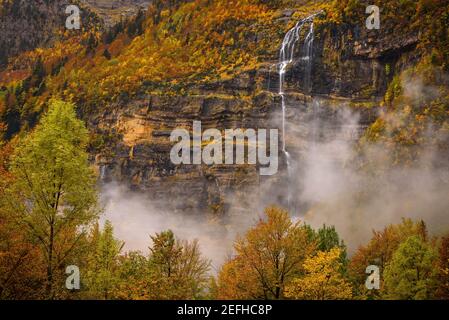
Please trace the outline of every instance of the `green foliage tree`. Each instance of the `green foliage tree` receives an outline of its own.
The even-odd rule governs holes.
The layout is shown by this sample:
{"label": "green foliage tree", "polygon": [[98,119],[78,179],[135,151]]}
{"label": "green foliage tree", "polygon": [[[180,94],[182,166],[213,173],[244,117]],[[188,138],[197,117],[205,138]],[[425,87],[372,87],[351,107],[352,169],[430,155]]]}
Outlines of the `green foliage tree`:
{"label": "green foliage tree", "polygon": [[384,297],[388,299],[420,300],[433,298],[435,289],[435,283],[437,254],[430,244],[426,243],[423,239],[417,236],[412,236],[405,240],[394,253],[392,258],[385,268],[384,277],[385,292]]}
{"label": "green foliage tree", "polygon": [[342,252],[346,250],[346,247],[344,243],[341,239],[334,226],[329,226],[323,225],[316,233],[316,237],[317,245],[316,249],[320,251],[329,251],[332,249],[337,247],[343,249]]}
{"label": "green foliage tree", "polygon": [[367,266],[371,265],[375,265],[379,267],[382,275],[386,266],[391,260],[393,255],[403,241],[412,236],[417,236],[424,240],[427,240],[427,229],[425,223],[422,221],[415,222],[410,219],[403,219],[401,224],[389,225],[381,231],[373,231],[373,236],[369,243],[363,246],[359,247],[352,257],[348,266],[348,272],[353,284],[357,296],[372,299],[377,299],[381,298],[383,291],[383,286],[381,282],[381,290],[366,290],[365,283],[367,275],[366,270]]}
{"label": "green foliage tree", "polygon": [[172,276],[176,264],[180,257],[182,253],[182,248],[176,240],[174,234],[171,230],[167,230],[169,231],[162,232],[151,237],[154,246],[150,247],[151,255],[150,263],[157,269],[160,274],[168,278]]}
{"label": "green foliage tree", "polygon": [[116,239],[113,232],[113,227],[110,221],[106,221],[103,230],[97,234],[93,233],[94,247],[93,254],[89,261],[86,284],[88,288],[89,295],[93,297],[107,300],[111,298],[111,294],[118,282],[117,274],[118,266],[118,257],[125,243]]}
{"label": "green foliage tree", "polygon": [[46,271],[46,298],[55,298],[55,275],[63,270],[71,255],[84,236],[92,221],[96,219],[98,213],[94,174],[88,163],[88,156],[86,150],[88,139],[88,134],[83,122],[76,118],[74,105],[60,101],[55,100],[50,103],[49,111],[43,117],[33,133],[27,136],[17,148],[12,160],[11,172],[15,179],[8,189],[7,200],[9,204],[10,214],[16,218],[16,222],[25,227],[29,234],[30,238],[38,243],[45,259]]}
{"label": "green foliage tree", "polygon": [[449,299],[449,236],[447,236],[442,238],[441,243],[439,250],[438,274],[438,285],[436,293],[436,297],[439,299],[445,299],[445,300]]}
{"label": "green foliage tree", "polygon": [[210,266],[210,262],[202,257],[199,248],[198,241],[189,242],[176,239],[174,233],[169,230],[151,237],[154,246],[150,247],[149,268],[149,297],[153,299],[194,299],[203,296],[209,280],[208,273]]}
{"label": "green foliage tree", "polygon": [[113,294],[114,299],[133,300],[142,300],[149,299],[148,289],[149,287],[148,282],[149,266],[147,257],[143,256],[139,251],[130,251],[118,258],[117,284]]}
{"label": "green foliage tree", "polygon": [[105,49],[103,53],[103,56],[108,60],[110,60],[112,57],[109,51],[107,50],[109,49]]}

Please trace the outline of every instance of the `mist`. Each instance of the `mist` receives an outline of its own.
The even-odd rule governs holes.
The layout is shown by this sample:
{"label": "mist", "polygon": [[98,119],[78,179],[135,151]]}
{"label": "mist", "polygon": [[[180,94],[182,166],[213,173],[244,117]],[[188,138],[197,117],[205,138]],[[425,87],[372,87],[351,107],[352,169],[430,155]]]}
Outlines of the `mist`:
{"label": "mist", "polygon": [[[404,217],[425,221],[433,234],[440,234],[449,231],[449,155],[435,149],[431,143],[416,146],[419,156],[410,164],[393,164],[391,151],[382,143],[358,143],[365,129],[361,123],[361,115],[343,103],[333,110],[330,117],[309,110],[317,107],[325,113],[330,107],[325,100],[315,98],[305,110],[296,108],[293,113],[309,112],[309,117],[299,117],[307,121],[297,121],[297,116],[291,116],[287,125],[287,134],[295,135],[297,146],[287,143],[287,148],[293,154],[289,171],[285,169],[275,177],[266,180],[256,187],[249,187],[242,192],[226,195],[230,207],[224,220],[209,220],[206,215],[191,216],[161,209],[143,194],[132,192],[119,184],[111,183],[102,186],[102,200],[104,204],[104,219],[110,220],[114,224],[116,236],[126,242],[125,250],[138,250],[146,254],[151,243],[150,236],[170,228],[178,238],[191,241],[198,238],[202,254],[212,261],[212,271],[217,272],[222,264],[232,253],[233,243],[238,235],[242,235],[262,217],[264,208],[270,205],[278,205],[289,209],[293,219],[302,221],[318,229],[324,224],[335,226],[351,253],[371,238],[373,230],[379,230],[390,224],[399,223]],[[412,104],[435,98],[439,94],[437,89],[424,86],[421,80],[403,79],[406,96]],[[447,141],[448,137],[429,124],[427,134],[429,139]],[[401,113],[391,113],[382,116],[389,122],[400,121]],[[279,115],[273,120],[279,122]],[[359,161],[362,154],[365,161]],[[299,137],[300,132],[306,133]]]}
{"label": "mist", "polygon": [[[347,244],[351,252],[372,237],[372,231],[383,229],[386,225],[400,222],[402,218],[411,218],[415,220],[424,220],[432,233],[438,234],[448,231],[449,219],[449,173],[446,166],[439,167],[443,156],[430,147],[421,146],[419,158],[409,165],[392,165],[392,156],[384,144],[364,144],[361,151],[369,161],[361,168],[357,158],[354,143],[340,137],[345,134],[339,132],[334,140],[313,144],[305,155],[301,163],[303,167],[298,180],[301,201],[309,204],[310,209],[303,212],[303,219],[314,227],[319,227],[324,224],[334,225]],[[356,114],[353,119],[357,119]]]}
{"label": "mist", "polygon": [[[306,209],[298,213],[306,222],[317,228],[323,225],[334,225],[348,246],[350,252],[371,239],[373,230],[379,230],[392,223],[399,223],[404,217],[416,220],[424,220],[433,234],[449,232],[449,155],[446,149],[437,149],[435,141],[447,143],[448,135],[431,123],[426,123],[426,132],[422,141],[408,150],[417,155],[410,163],[396,162],[392,150],[383,142],[375,143],[371,142],[359,143],[360,139],[364,132],[364,128],[348,132],[348,128],[360,128],[360,114],[343,105],[338,107],[338,111],[332,119],[316,119],[307,124],[312,132],[322,132],[318,139],[309,139],[307,151],[301,154],[301,159],[295,170],[297,196],[301,202],[307,204]],[[404,101],[412,108],[420,108],[423,104],[439,97],[438,88],[424,85],[422,80],[403,77]],[[403,110],[386,114],[378,114],[388,123],[397,123],[403,120]],[[330,126],[330,121],[336,130],[325,130]]]}
{"label": "mist", "polygon": [[149,199],[144,194],[130,191],[124,186],[116,183],[110,183],[103,186],[101,198],[104,208],[102,219],[111,221],[114,227],[115,236],[121,240],[125,241],[124,251],[139,251],[147,255],[152,242],[150,237],[163,231],[172,230],[178,239],[192,241],[198,239],[201,252],[206,258],[211,260],[211,272],[217,272],[221,265],[231,253],[233,241],[237,233],[233,232],[239,228],[230,226],[224,226],[213,220],[205,219],[204,215],[191,216],[160,209]]}

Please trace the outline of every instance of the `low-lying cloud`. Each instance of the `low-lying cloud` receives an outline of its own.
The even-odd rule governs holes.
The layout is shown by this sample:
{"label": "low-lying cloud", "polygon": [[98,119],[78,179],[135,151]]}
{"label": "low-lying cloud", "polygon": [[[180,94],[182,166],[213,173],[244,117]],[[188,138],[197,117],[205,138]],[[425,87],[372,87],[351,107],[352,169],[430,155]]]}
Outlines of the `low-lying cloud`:
{"label": "low-lying cloud", "polygon": [[[246,200],[245,207],[241,203],[241,195],[228,195],[227,202],[231,204],[225,223],[210,221],[202,215],[196,217],[162,210],[158,208],[142,194],[132,193],[116,183],[103,186],[103,198],[105,205],[105,217],[113,222],[117,236],[126,241],[126,250],[140,250],[146,253],[151,243],[149,236],[170,228],[179,238],[189,240],[198,239],[203,253],[212,260],[215,272],[232,251],[232,245],[237,235],[243,233],[256,222],[267,205],[274,204],[289,206],[291,197],[296,205],[291,210],[292,216],[317,228],[323,225],[334,225],[352,251],[372,237],[372,230],[379,230],[392,223],[398,223],[403,218],[423,219],[433,233],[449,232],[449,156],[430,146],[419,146],[419,155],[411,165],[392,165],[390,151],[384,144],[366,143],[357,150],[356,145],[361,132],[360,115],[344,105],[340,105],[330,118],[314,116],[304,124],[288,120],[287,133],[309,132],[300,144],[300,151],[286,145],[292,155],[289,172],[280,173],[276,179],[271,179],[256,188],[250,187],[242,193]],[[435,88],[427,88],[420,81],[411,83],[404,82],[411,100],[437,95]],[[427,135],[447,141],[447,137],[436,137],[442,133],[435,131],[430,124]],[[314,108],[328,108],[326,101],[314,100]],[[359,154],[365,154],[365,166],[360,168]],[[395,115],[389,115],[388,121],[395,121]]]}

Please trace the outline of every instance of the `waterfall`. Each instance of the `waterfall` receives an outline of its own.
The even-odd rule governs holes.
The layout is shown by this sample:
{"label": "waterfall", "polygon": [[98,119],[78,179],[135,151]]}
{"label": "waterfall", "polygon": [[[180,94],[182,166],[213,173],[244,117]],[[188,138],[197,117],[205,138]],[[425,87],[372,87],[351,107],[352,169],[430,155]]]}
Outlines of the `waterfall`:
{"label": "waterfall", "polygon": [[99,177],[101,182],[103,182],[104,178],[105,180],[106,172],[106,166],[104,165],[100,165],[100,177]]}
{"label": "waterfall", "polygon": [[311,19],[309,31],[305,39],[304,46],[303,60],[305,61],[305,68],[304,85],[304,89],[306,93],[310,93],[312,90],[311,81],[311,77],[313,57],[313,53],[314,31],[314,25],[313,18]]}
{"label": "waterfall", "polygon": [[[285,156],[287,164],[287,169],[288,177],[291,177],[291,159],[286,147],[286,112],[287,108],[284,90],[285,75],[288,67],[294,60],[294,55],[297,43],[300,39],[302,29],[305,25],[309,24],[309,29],[305,38],[301,51],[301,57],[298,58],[305,62],[304,87],[305,93],[310,93],[312,89],[311,84],[311,79],[313,56],[314,26],[314,17],[320,13],[319,12],[297,22],[296,25],[287,32],[283,40],[279,56],[278,70],[279,74],[279,94],[281,98],[282,112],[282,151]],[[290,192],[288,192],[288,204],[290,204]]]}

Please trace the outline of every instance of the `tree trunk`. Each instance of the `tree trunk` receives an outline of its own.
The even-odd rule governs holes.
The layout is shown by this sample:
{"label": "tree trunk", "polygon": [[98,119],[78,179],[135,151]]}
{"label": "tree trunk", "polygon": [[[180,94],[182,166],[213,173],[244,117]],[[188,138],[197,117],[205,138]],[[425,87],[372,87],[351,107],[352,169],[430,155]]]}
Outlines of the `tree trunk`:
{"label": "tree trunk", "polygon": [[52,223],[51,222],[50,229],[49,246],[48,250],[48,254],[47,275],[47,286],[46,290],[47,298],[51,300],[55,299],[54,298],[53,289],[53,265],[52,267],[53,260],[53,256],[54,236],[54,224]]}

